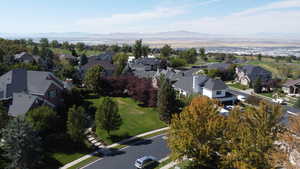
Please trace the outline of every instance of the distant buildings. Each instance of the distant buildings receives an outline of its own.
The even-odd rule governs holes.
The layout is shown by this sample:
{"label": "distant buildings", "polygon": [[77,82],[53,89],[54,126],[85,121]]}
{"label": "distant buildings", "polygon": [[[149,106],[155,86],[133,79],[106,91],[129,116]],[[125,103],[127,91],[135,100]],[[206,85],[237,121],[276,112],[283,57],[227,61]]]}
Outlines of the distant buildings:
{"label": "distant buildings", "polygon": [[298,80],[290,80],[286,82],[282,85],[282,89],[284,93],[291,95],[300,95],[300,79],[296,79]]}

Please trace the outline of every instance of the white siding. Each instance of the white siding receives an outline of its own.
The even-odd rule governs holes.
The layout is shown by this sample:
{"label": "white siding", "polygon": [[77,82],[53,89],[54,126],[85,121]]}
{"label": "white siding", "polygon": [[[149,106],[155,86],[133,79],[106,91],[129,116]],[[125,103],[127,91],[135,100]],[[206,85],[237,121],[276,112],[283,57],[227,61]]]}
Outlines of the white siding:
{"label": "white siding", "polygon": [[208,97],[211,98],[216,98],[225,97],[226,95],[226,90],[220,90],[220,94],[217,94],[218,91],[212,91],[205,88],[203,90],[203,95]]}

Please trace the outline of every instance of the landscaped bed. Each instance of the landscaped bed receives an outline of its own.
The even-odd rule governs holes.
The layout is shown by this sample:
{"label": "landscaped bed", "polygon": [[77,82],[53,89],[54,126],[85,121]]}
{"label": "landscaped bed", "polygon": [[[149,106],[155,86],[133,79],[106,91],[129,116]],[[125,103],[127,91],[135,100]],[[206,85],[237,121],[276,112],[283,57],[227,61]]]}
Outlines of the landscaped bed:
{"label": "landscaped bed", "polygon": [[[159,114],[156,110],[155,108],[151,108],[143,107],[139,106],[139,103],[134,100],[130,98],[126,98],[116,97],[112,99],[118,103],[119,111],[119,112],[123,121],[123,122],[119,130],[113,131],[111,132],[111,136],[108,136],[107,132],[103,130],[96,134],[107,144],[110,144],[130,137],[133,136],[153,130],[165,127],[166,126],[164,122],[162,122],[159,118]],[[100,102],[100,98],[95,99],[88,99],[87,101],[91,102],[96,108],[98,106]]]}

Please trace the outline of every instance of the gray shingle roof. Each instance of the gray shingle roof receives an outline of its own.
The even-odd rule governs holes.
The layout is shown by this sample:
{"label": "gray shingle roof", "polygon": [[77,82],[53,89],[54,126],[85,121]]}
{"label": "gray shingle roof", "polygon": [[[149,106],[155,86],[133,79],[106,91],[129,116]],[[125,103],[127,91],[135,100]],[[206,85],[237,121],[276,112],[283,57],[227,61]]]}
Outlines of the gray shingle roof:
{"label": "gray shingle roof", "polygon": [[300,85],[300,79],[296,79],[298,80],[289,80],[282,85],[288,87],[291,86]]}
{"label": "gray shingle roof", "polygon": [[22,115],[28,111],[35,102],[37,100],[37,96],[25,94],[26,93],[14,93],[13,96],[13,102],[11,106],[9,108],[9,115],[15,116]]}
{"label": "gray shingle roof", "polygon": [[209,79],[206,83],[204,87],[205,89],[214,90],[224,90],[228,88],[227,86],[222,80],[218,79]]}
{"label": "gray shingle roof", "polygon": [[244,65],[246,66],[240,67],[238,68],[247,74],[246,75],[250,78],[251,81],[255,81],[258,77],[260,77],[262,81],[268,80],[272,78],[272,73],[259,66],[248,65]]}
{"label": "gray shingle roof", "polygon": [[[180,78],[179,78],[177,82],[175,84],[174,82],[174,87],[178,89],[182,89],[183,90],[189,94],[193,93],[193,76],[184,76]],[[199,75],[197,76],[198,80],[198,84],[199,86],[203,86],[207,81],[209,78],[207,76],[201,75]]]}
{"label": "gray shingle roof", "polygon": [[214,69],[221,70],[221,71],[229,69],[229,67],[232,65],[228,63],[212,63],[214,64],[209,64],[207,65],[207,69]]}

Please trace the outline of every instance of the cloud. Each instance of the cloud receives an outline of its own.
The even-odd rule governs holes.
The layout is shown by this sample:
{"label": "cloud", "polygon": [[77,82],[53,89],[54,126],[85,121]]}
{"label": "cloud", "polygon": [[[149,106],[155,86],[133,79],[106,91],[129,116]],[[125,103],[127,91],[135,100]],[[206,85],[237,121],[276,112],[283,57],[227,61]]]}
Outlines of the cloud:
{"label": "cloud", "polygon": [[143,21],[166,18],[177,16],[185,13],[185,10],[182,8],[154,8],[156,9],[145,11],[143,11],[138,13],[134,13],[114,14],[109,17],[99,18],[83,19],[78,21],[77,24],[82,25],[100,26],[104,26],[110,24],[126,24],[135,23]]}
{"label": "cloud", "polygon": [[282,1],[271,3],[264,6],[259,7],[257,8],[253,8],[240,12],[233,14],[236,15],[248,15],[257,13],[262,12],[273,10],[281,9],[294,8],[300,7],[300,0],[282,0]]}

